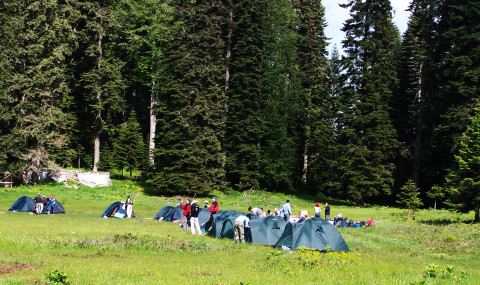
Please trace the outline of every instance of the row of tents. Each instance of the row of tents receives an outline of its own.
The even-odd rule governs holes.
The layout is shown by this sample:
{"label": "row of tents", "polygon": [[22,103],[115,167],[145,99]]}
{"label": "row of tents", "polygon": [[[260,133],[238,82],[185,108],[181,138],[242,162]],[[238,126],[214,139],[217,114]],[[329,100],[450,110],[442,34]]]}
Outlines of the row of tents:
{"label": "row of tents", "polygon": [[[253,215],[249,222],[249,228],[245,232],[245,239],[247,243],[271,246],[278,248],[286,247],[292,249],[297,249],[303,247],[319,250],[341,251],[348,252],[349,248],[338,230],[326,220],[319,218],[308,219],[304,221],[296,223],[287,223],[279,217],[273,216],[268,216],[263,218]],[[202,228],[208,236],[216,238],[225,238],[234,239],[234,222],[236,218],[246,213],[232,210],[221,211],[217,214],[211,215],[208,208],[202,208],[198,217]],[[181,220],[182,216],[182,210],[179,205],[178,207],[167,206],[159,210],[153,219],[157,221],[167,221],[176,222]],[[23,196],[13,203],[8,211],[27,212],[35,212],[35,201],[31,198],[27,196]],[[112,217],[118,217],[118,214],[124,216],[126,212],[123,202],[114,202],[106,208],[101,217],[105,218]],[[66,213],[65,209],[59,201],[55,202],[55,213]],[[43,213],[46,214],[50,204],[44,207]],[[131,217],[136,217],[134,212]]]}
{"label": "row of tents", "polygon": [[[18,212],[30,212],[35,213],[36,211],[36,204],[33,198],[27,196],[23,196],[21,197],[15,201],[9,209],[9,211]],[[61,203],[57,200],[55,202],[54,208],[55,214],[64,214],[66,213],[65,209]],[[42,214],[47,214],[51,206],[51,201],[49,201],[47,205],[43,208]]]}
{"label": "row of tents", "polygon": [[[286,247],[292,249],[296,249],[303,247],[319,250],[339,251],[348,252],[349,248],[338,230],[326,220],[319,218],[308,219],[304,221],[296,223],[288,223],[279,217],[273,216],[269,216],[262,218],[252,215],[249,224],[250,228],[245,230],[245,239],[247,243],[271,246],[278,248]],[[210,215],[208,208],[203,208],[199,214],[199,222],[209,237],[234,239],[234,222],[237,217],[246,214],[241,212],[232,210],[220,211],[218,214]],[[157,221],[180,221],[182,216],[182,210],[179,205],[178,207],[167,206],[157,212],[154,218]]]}

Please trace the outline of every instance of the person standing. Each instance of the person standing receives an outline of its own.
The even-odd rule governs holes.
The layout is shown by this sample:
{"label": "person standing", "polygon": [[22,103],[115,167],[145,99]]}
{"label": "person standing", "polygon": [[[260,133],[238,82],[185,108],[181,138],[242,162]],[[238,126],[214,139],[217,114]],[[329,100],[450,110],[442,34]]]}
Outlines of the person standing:
{"label": "person standing", "polygon": [[50,213],[51,215],[55,215],[55,205],[56,201],[54,196],[52,194],[50,201],[49,200],[50,206]]}
{"label": "person standing", "polygon": [[241,215],[235,219],[234,224],[234,230],[235,242],[238,243],[245,243],[245,229],[249,228],[250,213],[246,215]]}
{"label": "person standing", "polygon": [[211,215],[216,214],[218,214],[219,210],[219,205],[217,201],[217,198],[216,197],[212,197],[212,203],[210,207],[209,211]]}
{"label": "person standing", "polygon": [[290,201],[288,200],[286,200],[286,202],[283,207],[284,218],[287,223],[291,222],[290,221],[290,215],[292,214],[291,209]]}
{"label": "person standing", "polygon": [[328,220],[330,216],[330,205],[329,207],[328,203],[325,203],[326,207],[325,205],[325,220]]}
{"label": "person standing", "polygon": [[186,232],[188,231],[188,220],[190,219],[191,209],[190,205],[190,201],[191,200],[187,199],[185,205],[182,203],[185,201],[181,200],[180,208],[183,210],[182,214],[182,218],[181,222],[182,222],[183,231]]}
{"label": "person standing", "polygon": [[132,217],[133,207],[133,203],[134,203],[132,199],[131,200],[130,195],[128,195],[128,196],[125,203],[126,207],[126,214],[127,218],[131,218]]}
{"label": "person standing", "polygon": [[315,205],[314,210],[315,214],[315,218],[321,218],[321,209],[318,202],[316,202]]}
{"label": "person standing", "polygon": [[43,209],[43,203],[42,198],[39,192],[36,197],[34,199],[36,203],[36,214],[38,215],[42,213]]}
{"label": "person standing", "polygon": [[201,235],[200,225],[199,224],[198,217],[200,210],[200,208],[198,204],[198,201],[194,200],[196,201],[192,201],[192,203],[190,207],[191,209],[190,213],[191,211],[190,223],[192,234],[195,235],[195,229],[197,229],[198,233],[198,235]]}

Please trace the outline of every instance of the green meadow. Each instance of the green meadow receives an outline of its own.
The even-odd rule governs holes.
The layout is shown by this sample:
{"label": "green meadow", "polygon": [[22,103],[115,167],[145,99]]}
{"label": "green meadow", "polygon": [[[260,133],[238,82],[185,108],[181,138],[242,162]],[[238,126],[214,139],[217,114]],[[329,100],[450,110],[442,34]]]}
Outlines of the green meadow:
{"label": "green meadow", "polygon": [[[0,284],[108,284],[120,282],[124,284],[480,284],[480,225],[470,223],[474,214],[461,214],[445,210],[422,210],[417,212],[415,220],[409,219],[405,210],[386,207],[357,208],[332,204],[332,217],[339,213],[356,221],[374,219],[376,227],[339,229],[352,252],[347,253],[321,252],[308,250],[284,251],[264,246],[238,245],[227,239],[218,239],[184,233],[177,223],[155,222],[153,218],[157,211],[167,205],[175,206],[181,197],[155,197],[145,194],[141,186],[133,182],[114,180],[112,187],[92,188],[81,186],[77,189],[67,188],[60,184],[48,184],[0,189]],[[237,192],[215,193],[222,209],[246,210],[250,205],[272,210],[287,199],[291,200],[294,214],[303,209],[313,213],[313,199],[257,191],[242,193]],[[53,194],[68,212],[64,215],[31,215],[27,213],[6,211],[16,199],[25,195],[32,197],[38,192],[49,196]],[[133,198],[136,219],[102,219],[100,214],[113,202],[123,200],[130,194]],[[210,197],[196,197],[201,202]]]}

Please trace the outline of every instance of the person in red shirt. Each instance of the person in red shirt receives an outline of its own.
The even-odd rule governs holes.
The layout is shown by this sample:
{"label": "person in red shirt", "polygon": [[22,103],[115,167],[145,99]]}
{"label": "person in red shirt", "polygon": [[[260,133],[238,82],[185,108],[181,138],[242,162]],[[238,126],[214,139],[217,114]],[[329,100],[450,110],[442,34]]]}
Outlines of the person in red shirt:
{"label": "person in red shirt", "polygon": [[180,207],[183,210],[182,215],[182,224],[183,230],[184,232],[188,232],[188,221],[190,217],[190,213],[191,209],[190,205],[190,201],[191,200],[187,199],[185,205],[182,203],[185,201],[181,200]]}
{"label": "person in red shirt", "polygon": [[218,214],[219,209],[219,205],[217,201],[216,197],[212,197],[212,203],[210,207],[209,212],[212,214],[210,215],[217,214]]}

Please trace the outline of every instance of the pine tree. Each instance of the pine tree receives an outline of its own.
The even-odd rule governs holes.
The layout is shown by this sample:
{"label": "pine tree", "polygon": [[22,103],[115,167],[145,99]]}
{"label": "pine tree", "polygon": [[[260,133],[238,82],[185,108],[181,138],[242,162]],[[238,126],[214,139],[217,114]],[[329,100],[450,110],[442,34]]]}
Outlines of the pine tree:
{"label": "pine tree", "polygon": [[122,39],[117,36],[121,28],[118,18],[115,13],[119,1],[87,1],[77,1],[76,10],[80,15],[75,27],[78,32],[79,44],[74,60],[75,83],[77,87],[75,91],[75,100],[78,107],[79,121],[78,129],[84,130],[79,135],[80,139],[84,144],[93,149],[93,171],[97,171],[100,158],[101,140],[103,135],[104,143],[112,147],[113,141],[109,134],[115,126],[123,120],[123,113],[125,109],[124,93],[126,84],[122,69],[124,65],[122,49]]}
{"label": "pine tree", "polygon": [[55,159],[70,159],[65,155],[65,149],[69,142],[75,117],[69,112],[72,102],[68,80],[67,62],[75,45],[73,31],[70,23],[72,16],[70,3],[44,0],[21,3],[17,1],[2,1],[2,15],[7,22],[1,24],[2,34],[0,41],[2,50],[0,58],[2,62],[2,77],[0,102],[3,110],[0,117],[3,122],[1,146],[9,161],[19,162],[19,168],[31,166],[35,169],[51,165]]}
{"label": "pine tree", "polygon": [[463,212],[474,211],[474,223],[480,222],[480,217],[479,213],[480,207],[480,108],[477,107],[469,125],[464,133],[462,134],[458,148],[458,152],[455,156],[456,167],[451,170],[446,179],[448,188],[447,189],[450,195],[449,204],[453,206],[457,209]]}
{"label": "pine tree", "polygon": [[[154,160],[153,153],[155,148],[156,116],[153,106],[158,102],[158,95],[164,86],[160,80],[160,74],[168,71],[164,69],[163,59],[164,61],[163,48],[169,44],[171,33],[168,23],[171,16],[171,8],[167,0],[161,4],[156,0],[139,1],[133,0],[122,0],[117,11],[123,28],[121,32],[126,44],[124,47],[126,57],[125,58],[126,63],[124,69],[124,73],[128,83],[126,103],[137,111],[139,121],[143,127],[143,133],[148,130],[144,127],[148,125],[149,141],[149,158],[152,165]],[[144,111],[149,108],[149,113]]]}
{"label": "pine tree", "polygon": [[395,130],[392,125],[389,112],[392,94],[397,87],[395,60],[395,53],[399,45],[399,38],[398,31],[392,23],[391,6],[388,0],[381,1],[365,0],[352,0],[341,7],[350,8],[351,18],[346,21],[343,30],[347,36],[343,43],[346,55],[344,59],[345,73],[348,79],[348,84],[343,93],[346,98],[343,103],[338,136],[340,147],[337,151],[338,162],[336,167],[342,178],[344,196],[354,200],[358,204],[362,205],[367,197],[378,197],[382,194],[389,194],[393,181],[393,173],[395,168],[393,162],[395,151],[398,146]]}
{"label": "pine tree", "polygon": [[224,132],[224,107],[225,103],[224,82],[225,65],[223,60],[225,43],[224,44],[223,23],[226,13],[221,1],[180,1],[173,4],[173,39],[164,50],[166,68],[170,71],[162,81],[164,87],[159,95],[159,101],[155,110],[158,120],[155,155],[155,173],[149,182],[154,185],[159,193],[193,193],[203,195],[213,190],[225,189],[221,142]]}
{"label": "pine tree", "polygon": [[324,32],[326,25],[324,8],[319,0],[311,0],[309,1],[292,1],[297,17],[296,31],[298,35],[297,47],[298,69],[298,75],[301,86],[301,95],[303,112],[298,115],[299,128],[302,128],[301,139],[297,142],[300,146],[297,156],[302,158],[300,161],[302,186],[307,186],[310,192],[315,194],[319,191],[324,191],[328,181],[330,180],[329,147],[333,142],[333,129],[332,98],[328,90],[328,78],[327,39]]}
{"label": "pine tree", "polygon": [[420,190],[413,181],[414,180],[409,179],[401,189],[401,191],[397,196],[397,203],[398,203],[407,207],[408,207],[409,211],[409,217],[412,213],[413,215],[413,219],[415,216],[415,212],[417,208],[423,205],[423,203],[419,197],[420,193]]}
{"label": "pine tree", "polygon": [[118,138],[115,143],[115,159],[116,163],[122,171],[122,174],[125,167],[130,173],[130,179],[132,179],[132,172],[139,169],[146,164],[146,160],[147,158],[143,139],[141,129],[136,117],[136,113],[133,111],[127,121],[121,127],[118,136]]}
{"label": "pine tree", "polygon": [[228,101],[227,108],[226,131],[225,149],[226,153],[226,168],[228,180],[239,190],[252,189],[258,189],[260,185],[261,142],[264,138],[261,121],[261,113],[264,108],[266,89],[263,81],[266,70],[265,39],[264,28],[267,24],[265,17],[268,13],[266,0],[239,0],[233,2],[233,21],[232,54],[229,60],[229,64],[231,75],[227,92]]}
{"label": "pine tree", "polygon": [[434,120],[431,125],[433,134],[430,142],[429,157],[429,173],[437,174],[429,182],[433,184],[446,175],[444,170],[452,167],[454,151],[459,143],[460,137],[469,123],[469,115],[476,103],[480,89],[479,75],[480,71],[480,52],[477,48],[480,44],[480,12],[477,1],[464,0],[460,1],[452,1],[448,0],[439,6],[440,21],[438,30],[440,35],[437,51],[440,78],[438,82],[440,91],[432,94],[432,116]]}

